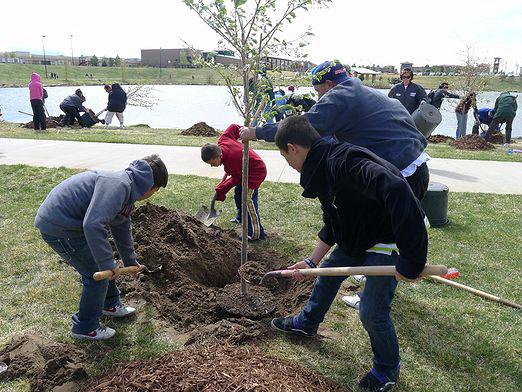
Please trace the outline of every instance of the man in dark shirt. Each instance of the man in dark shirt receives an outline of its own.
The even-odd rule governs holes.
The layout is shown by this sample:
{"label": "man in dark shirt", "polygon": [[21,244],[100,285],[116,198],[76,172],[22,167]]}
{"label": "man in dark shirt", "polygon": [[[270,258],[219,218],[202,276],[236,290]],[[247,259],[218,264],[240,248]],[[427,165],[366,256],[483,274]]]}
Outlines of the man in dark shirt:
{"label": "man in dark shirt", "polygon": [[440,110],[442,103],[443,98],[453,98],[460,99],[460,96],[456,94],[451,93],[448,91],[449,85],[448,83],[444,82],[440,84],[438,89],[434,92],[432,97],[429,103],[434,106],[438,109]]}
{"label": "man in dark shirt", "polygon": [[421,86],[412,82],[413,76],[413,71],[409,68],[404,68],[401,72],[401,78],[402,82],[393,86],[389,92],[388,97],[398,99],[411,115],[423,102],[427,102],[427,94],[424,88]]}

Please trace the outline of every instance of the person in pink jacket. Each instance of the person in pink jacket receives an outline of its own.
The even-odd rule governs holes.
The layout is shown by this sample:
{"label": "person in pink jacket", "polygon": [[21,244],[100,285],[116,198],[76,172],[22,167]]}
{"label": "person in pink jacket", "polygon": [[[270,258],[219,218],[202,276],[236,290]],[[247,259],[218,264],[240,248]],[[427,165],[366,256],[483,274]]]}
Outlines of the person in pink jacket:
{"label": "person in pink jacket", "polygon": [[29,87],[30,97],[31,106],[33,111],[33,124],[34,130],[46,130],[46,118],[44,108],[44,91],[40,75],[37,73],[32,73],[30,82],[28,86]]}

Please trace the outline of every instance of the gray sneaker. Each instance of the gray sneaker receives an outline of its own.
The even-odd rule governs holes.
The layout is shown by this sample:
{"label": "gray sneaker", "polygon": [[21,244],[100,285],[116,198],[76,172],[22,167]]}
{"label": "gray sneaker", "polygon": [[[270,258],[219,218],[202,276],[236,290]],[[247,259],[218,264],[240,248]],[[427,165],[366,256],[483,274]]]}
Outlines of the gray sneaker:
{"label": "gray sneaker", "polygon": [[102,312],[104,316],[120,318],[122,317],[126,317],[130,316],[136,312],[136,309],[130,306],[125,306],[121,304],[111,308],[106,308],[102,310]]}
{"label": "gray sneaker", "polygon": [[360,297],[359,293],[355,293],[354,295],[347,295],[342,297],[341,300],[348,306],[358,310],[359,309]]}
{"label": "gray sneaker", "polygon": [[96,329],[86,334],[82,334],[71,332],[71,336],[76,339],[83,340],[106,340],[111,338],[115,335],[116,331],[114,329],[101,325]]}

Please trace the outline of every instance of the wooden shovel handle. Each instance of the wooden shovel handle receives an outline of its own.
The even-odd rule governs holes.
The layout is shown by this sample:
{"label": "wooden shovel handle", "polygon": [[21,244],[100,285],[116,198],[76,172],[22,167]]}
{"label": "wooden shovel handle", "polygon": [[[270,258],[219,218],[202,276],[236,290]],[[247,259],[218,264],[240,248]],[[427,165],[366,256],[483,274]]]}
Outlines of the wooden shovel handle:
{"label": "wooden shovel handle", "polygon": [[[357,275],[380,276],[394,276],[396,271],[395,266],[363,266],[359,267],[343,267],[321,268],[300,269],[301,274],[311,276],[344,276]],[[426,265],[420,276],[439,275],[443,275],[447,273],[447,267],[443,265]],[[288,271],[296,271],[294,270],[285,270]]]}
{"label": "wooden shovel handle", "polygon": [[[100,271],[93,274],[93,279],[97,281],[110,278],[114,275],[112,270],[106,270],[104,271]],[[136,273],[139,271],[139,267],[135,266],[127,266],[129,267],[124,267],[116,269],[118,270],[117,275],[126,274]]]}

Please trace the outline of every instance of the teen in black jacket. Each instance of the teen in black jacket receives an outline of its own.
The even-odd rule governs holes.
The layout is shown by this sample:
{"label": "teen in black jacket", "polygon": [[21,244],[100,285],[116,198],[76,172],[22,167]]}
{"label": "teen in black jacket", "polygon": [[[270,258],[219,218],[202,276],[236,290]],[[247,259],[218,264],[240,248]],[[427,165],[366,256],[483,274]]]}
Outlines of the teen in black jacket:
{"label": "teen in black jacket", "polygon": [[126,108],[127,100],[127,95],[120,85],[116,83],[111,86],[109,93],[107,109],[108,112],[106,116],[105,121],[106,128],[108,128],[112,121],[113,116],[116,115],[120,123],[120,128],[124,128],[124,118],[123,113]]}
{"label": "teen in black jacket", "polygon": [[[292,116],[282,121],[275,138],[276,143],[289,165],[301,173],[300,185],[304,188],[303,197],[317,198],[321,201],[324,225],[318,235],[319,241],[310,257],[289,267],[290,269],[315,268],[333,245],[338,244],[327,259],[321,263],[321,267],[396,265],[396,276],[367,276],[366,284],[360,300],[359,316],[370,338],[373,354],[373,367],[359,384],[360,389],[366,391],[388,390],[398,379],[400,357],[397,337],[390,315],[391,306],[398,280],[413,280],[419,276],[426,263],[428,244],[427,232],[421,207],[413,192],[396,167],[364,148],[345,143],[323,141],[304,116]],[[331,305],[345,277],[318,277],[311,295],[302,311],[296,317],[282,317],[273,319],[271,325],[276,330],[308,337],[313,337]],[[302,275],[296,273],[295,278],[302,279]]]}

